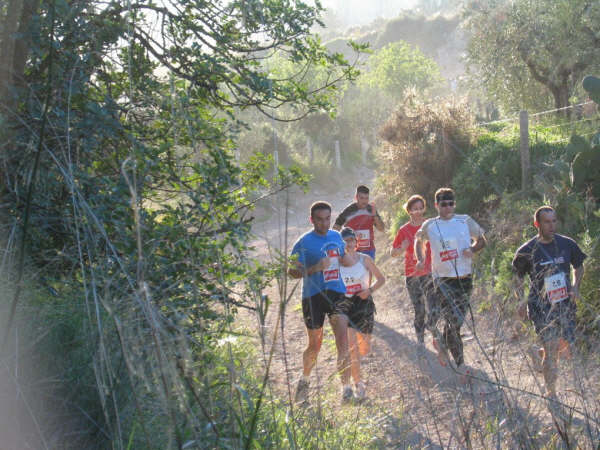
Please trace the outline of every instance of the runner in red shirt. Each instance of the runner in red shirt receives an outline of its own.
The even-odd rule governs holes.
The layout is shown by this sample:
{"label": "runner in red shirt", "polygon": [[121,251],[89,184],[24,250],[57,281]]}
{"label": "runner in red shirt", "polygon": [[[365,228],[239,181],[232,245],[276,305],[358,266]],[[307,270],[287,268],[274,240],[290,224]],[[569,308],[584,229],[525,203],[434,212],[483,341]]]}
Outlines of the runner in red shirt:
{"label": "runner in red shirt", "polygon": [[348,227],[354,230],[357,240],[357,251],[369,255],[375,261],[374,227],[381,231],[385,231],[385,226],[381,218],[378,213],[374,203],[369,203],[369,187],[360,184],[356,189],[355,201],[347,206],[339,215],[336,219],[333,229],[339,231],[344,226]]}
{"label": "runner in red shirt", "polygon": [[434,299],[431,272],[431,254],[428,242],[426,252],[426,260],[424,268],[419,270],[416,267],[416,260],[414,254],[414,238],[417,231],[425,220],[424,215],[426,208],[426,201],[421,195],[412,195],[405,204],[404,208],[410,216],[410,220],[398,229],[390,256],[397,257],[404,253],[404,262],[406,282],[406,286],[415,311],[414,325],[418,342],[424,344],[424,334],[426,323],[426,304],[429,311],[431,303]]}

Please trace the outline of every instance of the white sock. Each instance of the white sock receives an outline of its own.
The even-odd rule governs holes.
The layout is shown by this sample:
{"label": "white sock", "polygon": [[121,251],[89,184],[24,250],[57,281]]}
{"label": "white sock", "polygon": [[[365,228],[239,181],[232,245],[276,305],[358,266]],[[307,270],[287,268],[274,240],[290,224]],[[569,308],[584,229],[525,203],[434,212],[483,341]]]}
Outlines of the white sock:
{"label": "white sock", "polygon": [[343,390],[352,389],[351,384],[346,384],[344,385],[343,386]]}
{"label": "white sock", "polygon": [[305,382],[308,383],[309,381],[310,376],[302,375],[301,379]]}

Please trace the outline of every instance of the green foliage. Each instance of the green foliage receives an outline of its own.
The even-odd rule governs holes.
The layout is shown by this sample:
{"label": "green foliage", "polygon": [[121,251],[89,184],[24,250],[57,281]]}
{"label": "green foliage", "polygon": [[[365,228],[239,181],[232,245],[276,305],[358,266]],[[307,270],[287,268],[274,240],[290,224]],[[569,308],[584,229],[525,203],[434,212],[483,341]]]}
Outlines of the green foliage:
{"label": "green foliage", "polygon": [[570,175],[572,187],[578,192],[587,193],[591,194],[596,199],[600,198],[600,183],[598,183],[598,173],[596,169],[600,163],[598,147],[593,147],[583,138],[574,136],[571,139],[570,145],[576,154],[572,162]]}
{"label": "green foliage", "polygon": [[493,286],[495,293],[502,299],[510,299],[513,284],[511,262],[517,247],[535,235],[536,231],[532,224],[532,215],[536,208],[543,204],[550,204],[556,209],[559,222],[559,232],[574,238],[586,253],[590,256],[586,262],[586,273],[581,289],[582,299],[578,307],[579,326],[585,335],[597,334],[597,318],[600,312],[600,306],[597,286],[600,281],[596,275],[598,239],[594,238],[600,228],[595,197],[590,189],[573,189],[569,177],[569,172],[586,170],[583,163],[577,161],[590,147],[586,140],[575,134],[566,140],[560,127],[547,127],[540,125],[532,128],[532,133],[537,136],[531,148],[531,165],[535,183],[529,191],[521,191],[520,157],[518,150],[518,140],[511,127],[497,127],[480,135],[471,152],[463,159],[454,176],[452,183],[458,191],[458,205],[461,210],[476,216],[486,229],[488,244],[477,258],[477,270],[484,284]]}
{"label": "green foliage", "polygon": [[459,199],[460,208],[467,211],[478,211],[497,203],[502,195],[519,189],[521,182],[521,176],[520,155],[517,150],[518,146],[518,138],[514,137],[503,138],[496,133],[485,133],[478,138],[475,149],[464,156],[464,160],[457,170],[452,181],[453,186],[460,190]]}
{"label": "green foliage", "polygon": [[[230,406],[223,400],[212,405],[209,416],[202,410],[213,387],[224,381],[205,377],[205,368],[220,362],[215,350],[239,308],[255,308],[278,267],[259,263],[248,256],[254,199],[307,181],[297,166],[275,167],[264,146],[246,155],[238,165],[233,156],[240,127],[235,114],[253,107],[269,115],[279,108],[287,110],[284,119],[294,119],[314,111],[330,113],[336,83],[356,78],[358,71],[338,54],[330,54],[310,32],[322,9],[299,1],[237,2],[196,0],[162,7],[150,2],[131,3],[68,2],[52,0],[31,4],[31,18],[24,17],[21,45],[28,62],[20,70],[4,52],[10,37],[0,32],[0,65],[9,67],[18,83],[9,83],[10,101],[2,104],[3,167],[2,180],[4,236],[14,236],[7,244],[8,261],[18,255],[18,242],[24,242],[29,267],[26,274],[36,273],[37,283],[60,293],[56,301],[43,296],[7,299],[26,311],[39,302],[36,330],[50,328],[48,372],[64,382],[59,388],[77,395],[71,409],[83,408],[93,426],[96,447],[181,448],[185,439],[203,442],[210,419],[226,417]],[[306,71],[277,78],[268,68],[273,52],[283,66],[289,63]],[[306,73],[321,73],[321,78],[307,83]],[[14,290],[18,278],[11,276],[5,285]],[[68,434],[56,438],[69,447]],[[4,26],[8,16],[0,16],[0,25]]]}
{"label": "green foliage", "polygon": [[421,92],[441,81],[439,69],[435,62],[424,55],[418,49],[401,41],[388,44],[373,54],[368,61],[368,70],[359,79],[359,86],[367,87],[374,91],[378,91],[388,96],[397,97],[409,87],[414,88]]}
{"label": "green foliage", "polygon": [[468,46],[468,63],[472,69],[472,79],[483,84],[490,98],[498,101],[507,112],[523,109],[539,110],[548,107],[552,98],[554,107],[559,108],[569,105],[571,96],[578,95],[579,83],[586,71],[598,67],[600,43],[598,36],[600,20],[600,9],[597,4],[582,0],[569,1],[541,0],[524,0],[510,1],[485,0],[468,2],[465,9],[467,28],[471,34]]}
{"label": "green foliage", "polygon": [[[240,448],[250,443],[250,448],[314,448],[319,447],[336,449],[351,448],[378,448],[386,442],[386,436],[381,426],[382,416],[376,406],[362,405],[358,411],[354,408],[312,408],[290,407],[288,402],[273,398],[268,400],[267,404],[258,411],[256,423],[256,431],[250,440],[250,421],[255,411],[261,393],[262,379],[262,370],[259,364],[249,364],[250,361],[264,361],[263,357],[254,345],[252,340],[242,336],[235,338],[225,338],[213,353],[214,358],[210,377],[216,380],[224,380],[232,376],[236,389],[232,391],[229,383],[216,383],[210,394],[211,402],[227,405],[228,415],[215,424],[220,437],[208,430],[202,442],[211,442],[216,448],[228,444],[233,447]],[[339,391],[336,386],[330,386],[328,382],[319,394],[320,399],[326,406],[339,402]],[[386,411],[385,415],[388,419],[402,420],[402,410],[400,406],[396,411]]]}
{"label": "green foliage", "polygon": [[[460,24],[460,18],[456,16],[447,17],[440,14],[429,17],[425,14],[406,11],[396,17],[386,22],[383,28],[374,39],[374,48],[378,49],[397,41],[403,41],[419,48],[429,57],[434,57],[437,50],[448,42],[448,36],[452,35]],[[443,3],[452,3],[454,0],[451,0]]]}

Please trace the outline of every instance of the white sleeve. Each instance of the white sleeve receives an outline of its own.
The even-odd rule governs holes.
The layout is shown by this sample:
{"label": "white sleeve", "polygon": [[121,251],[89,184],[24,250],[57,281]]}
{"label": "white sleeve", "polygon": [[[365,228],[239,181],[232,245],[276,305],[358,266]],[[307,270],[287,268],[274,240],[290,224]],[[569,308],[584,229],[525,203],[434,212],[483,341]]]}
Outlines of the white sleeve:
{"label": "white sleeve", "polygon": [[474,219],[469,216],[468,216],[466,221],[469,229],[470,236],[473,238],[478,238],[483,235],[485,231]]}

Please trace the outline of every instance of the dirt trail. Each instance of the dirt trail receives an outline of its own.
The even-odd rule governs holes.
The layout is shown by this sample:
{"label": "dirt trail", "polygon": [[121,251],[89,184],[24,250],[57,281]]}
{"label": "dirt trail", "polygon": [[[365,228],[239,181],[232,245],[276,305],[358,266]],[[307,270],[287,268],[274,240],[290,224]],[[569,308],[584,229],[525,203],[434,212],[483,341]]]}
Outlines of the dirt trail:
{"label": "dirt trail", "polygon": [[[413,325],[413,310],[405,288],[399,260],[393,260],[387,256],[391,242],[387,234],[376,232],[377,263],[387,277],[387,284],[374,295],[377,311],[372,352],[363,363],[363,377],[367,380],[369,400],[360,406],[340,407],[340,383],[335,373],[336,351],[329,325],[325,324],[325,337],[317,365],[311,376],[312,405],[327,406],[330,411],[354,407],[358,414],[370,414],[380,425],[377,446],[399,448],[486,448],[492,446],[499,448],[536,448],[561,443],[555,440],[556,428],[545,402],[539,395],[543,393],[542,377],[533,371],[525,350],[535,342],[523,332],[515,339],[513,319],[495,314],[493,305],[487,313],[477,313],[479,306],[497,300],[477,283],[472,301],[476,328],[473,334],[471,317],[463,328],[466,361],[474,376],[466,385],[461,384],[453,370],[439,366],[429,337],[426,333],[426,349],[418,350]],[[300,307],[300,286],[298,286],[286,308],[284,316],[283,340],[279,329],[271,378],[273,391],[284,399],[292,394],[301,371],[301,355],[307,342]],[[598,419],[598,367],[588,359],[577,364],[586,377],[575,383],[570,364],[563,364],[559,386],[564,393],[560,399],[581,411],[586,408],[592,419]],[[315,191],[304,194],[295,193],[288,209],[288,251],[299,236],[310,228],[308,221],[308,207],[314,200],[325,199],[333,205],[332,219],[352,200],[354,181],[346,191],[333,194]],[[266,255],[275,248],[283,248],[285,194],[279,194],[279,208],[273,206],[271,219],[255,226],[256,239],[254,244],[259,254]],[[586,421],[580,412],[574,412],[568,431],[578,437],[574,445],[583,448],[590,448],[598,444],[598,425],[591,420]],[[267,341],[272,338],[277,317],[275,301],[265,325]],[[266,292],[272,300],[280,297],[274,285]],[[373,173],[367,173],[355,180],[368,182]],[[583,404],[581,392],[593,403]],[[297,282],[289,279],[288,292]]]}

